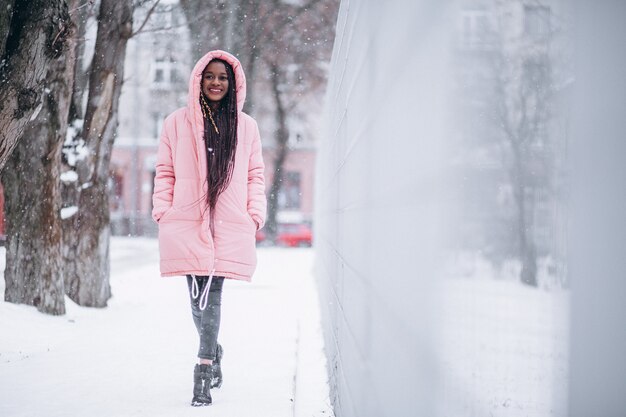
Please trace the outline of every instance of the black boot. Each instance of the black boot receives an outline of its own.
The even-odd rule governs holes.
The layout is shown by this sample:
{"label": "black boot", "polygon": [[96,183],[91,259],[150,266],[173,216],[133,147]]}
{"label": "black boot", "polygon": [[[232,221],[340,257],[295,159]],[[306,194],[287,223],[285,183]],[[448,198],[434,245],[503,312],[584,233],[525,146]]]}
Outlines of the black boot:
{"label": "black boot", "polygon": [[222,384],[221,360],[223,356],[223,350],[222,346],[218,343],[216,353],[216,357],[212,365],[212,377],[211,381],[210,388],[220,388]]}
{"label": "black boot", "polygon": [[191,404],[193,406],[206,406],[211,405],[212,401],[210,390],[210,382],[212,379],[211,365],[202,364],[196,364],[194,370],[194,381],[193,398]]}

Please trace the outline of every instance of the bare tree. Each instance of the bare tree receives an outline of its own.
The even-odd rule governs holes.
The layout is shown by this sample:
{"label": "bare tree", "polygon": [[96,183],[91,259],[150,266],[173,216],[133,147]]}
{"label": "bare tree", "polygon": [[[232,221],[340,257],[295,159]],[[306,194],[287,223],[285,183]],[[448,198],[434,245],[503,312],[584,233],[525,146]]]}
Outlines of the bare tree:
{"label": "bare tree", "polygon": [[542,180],[546,178],[545,165],[545,148],[541,144],[547,134],[549,117],[549,87],[550,71],[549,60],[545,58],[539,59],[529,59],[522,64],[521,77],[514,81],[516,87],[510,88],[513,81],[499,77],[496,90],[500,103],[498,117],[502,131],[502,137],[506,141],[508,152],[504,152],[506,164],[512,186],[517,212],[516,218],[520,259],[522,263],[521,281],[532,286],[537,286],[537,267],[536,263],[537,251],[534,239],[534,215],[539,191],[542,186]]}
{"label": "bare tree", "polygon": [[[62,21],[63,38],[49,58],[49,64],[42,64],[46,76],[42,82],[43,97],[33,121],[27,125],[17,145],[3,170],[2,181],[4,186],[7,227],[7,265],[5,271],[5,301],[34,305],[42,312],[50,314],[61,314],[65,313],[61,249],[59,174],[60,153],[66,130],[70,96],[73,80],[73,27],[70,21],[67,7],[64,3],[59,9],[58,23]],[[29,68],[22,68],[21,72],[28,73]]]}
{"label": "bare tree", "polygon": [[192,0],[181,0],[180,3],[186,17],[187,23],[191,33],[192,51],[192,60],[195,62],[210,49],[227,49],[227,44],[233,40],[226,41],[226,29],[231,26],[230,21],[236,18],[232,13],[233,4],[236,9],[240,5],[241,1],[236,0],[231,2],[231,6],[227,6],[225,1],[221,0],[208,0],[204,1]]}
{"label": "bare tree", "polygon": [[44,84],[49,63],[58,57],[67,41],[70,25],[66,2],[61,0],[38,0],[28,1],[0,0],[0,8],[3,12],[0,18],[0,170],[3,168],[28,123],[41,104]]}
{"label": "bare tree", "polygon": [[516,210],[514,222],[518,242],[518,256],[521,262],[521,282],[531,286],[537,286],[537,246],[535,240],[536,222],[535,215],[538,205],[545,202],[546,191],[552,192],[552,180],[550,170],[555,155],[551,152],[549,126],[553,116],[551,112],[553,92],[552,64],[547,45],[550,37],[538,39],[525,37],[517,48],[507,45],[501,32],[494,56],[494,100],[495,122],[500,132],[503,165],[508,173]]}
{"label": "bare tree", "polygon": [[[190,32],[192,59],[195,62],[207,52],[213,49],[224,49],[236,55],[245,69],[248,80],[253,80],[256,66],[255,58],[259,55],[253,55],[252,51],[258,47],[257,41],[260,36],[259,28],[263,21],[263,17],[259,16],[260,0],[236,0],[228,2],[221,0],[210,0],[206,1],[192,0],[181,0],[180,3]],[[253,113],[254,92],[249,88],[245,105],[245,111]]]}
{"label": "bare tree", "polygon": [[[86,23],[95,3],[91,0],[69,0],[73,24],[63,35],[77,34],[77,41],[56,54],[46,73],[44,99],[38,116],[28,127],[25,141],[16,149],[3,178],[6,186],[8,219],[7,294],[11,301],[35,304],[42,312],[64,314],[64,292],[80,305],[103,307],[110,297],[108,248],[109,242],[108,168],[117,124],[117,107],[122,84],[126,42],[132,34],[132,3],[101,0],[95,50],[88,74],[83,70],[84,42]],[[70,212],[62,234],[60,213],[61,204],[60,179],[61,161],[61,148],[68,131],[68,119],[77,132],[66,154],[65,164],[78,143],[82,157],[72,161],[78,177],[78,187],[66,187],[66,212]],[[87,93],[87,109],[83,113],[82,98]]]}
{"label": "bare tree", "polygon": [[272,97],[275,104],[275,121],[276,125],[275,140],[276,141],[274,159],[273,163],[274,167],[274,174],[269,191],[268,206],[268,213],[266,223],[266,227],[270,239],[275,239],[277,226],[276,218],[278,210],[278,198],[284,177],[284,172],[283,167],[288,154],[289,149],[288,142],[289,138],[288,115],[288,109],[284,94],[281,89],[285,71],[278,65],[274,62],[269,62]]}
{"label": "bare tree", "polygon": [[[235,0],[227,2],[220,0],[201,1],[197,0],[180,0],[191,35],[194,62],[210,49],[225,49],[236,55],[241,62],[249,80],[256,81],[256,73],[263,55],[281,52],[275,45],[286,32],[293,31],[300,33],[302,38],[307,37],[311,38],[311,44],[315,44],[315,37],[326,37],[333,34],[338,6],[338,0],[309,0],[300,5],[296,5],[278,0],[267,1],[257,0]],[[323,21],[322,31],[317,33],[300,31],[300,20],[303,15],[308,15],[309,19],[316,16]],[[245,111],[255,114],[255,89],[248,89]],[[317,45],[322,47],[321,51],[329,57],[332,47],[332,43],[328,45]]]}
{"label": "bare tree", "polygon": [[77,141],[84,152],[85,157],[77,160],[76,165],[79,193],[76,204],[77,212],[71,219],[72,226],[65,230],[69,235],[67,241],[69,246],[67,250],[74,260],[66,265],[66,291],[69,297],[80,305],[98,307],[105,307],[111,295],[109,280],[110,269],[109,262],[109,247],[110,237],[108,184],[110,159],[118,122],[117,113],[123,79],[126,44],[132,33],[132,23],[133,7],[130,1],[101,0],[98,18],[98,28],[95,48],[89,79],[87,105],[80,135]]}
{"label": "bare tree", "polygon": [[462,178],[462,186],[457,197],[463,206],[458,215],[463,237],[453,244],[463,250],[474,250],[496,263],[513,258],[521,262],[520,281],[531,286],[538,286],[538,260],[548,260],[551,272],[559,275],[564,253],[563,238],[559,231],[564,206],[562,197],[566,181],[564,160],[566,136],[564,129],[566,114],[556,101],[571,77],[567,62],[570,53],[565,34],[567,22],[550,8],[543,1],[497,0],[478,12],[471,7],[462,11],[464,24],[459,37],[453,101],[458,107],[453,110],[457,123],[452,124],[453,137],[461,141],[449,147],[454,168]]}
{"label": "bare tree", "polygon": [[64,299],[61,226],[59,212],[61,207],[59,171],[61,150],[66,130],[73,69],[73,48],[69,48],[49,66],[42,108],[33,122],[29,123],[5,167],[2,178],[4,187],[7,227],[7,266],[5,270],[6,289],[5,300],[13,302],[20,302],[35,305],[42,312],[52,314],[65,314]]}
{"label": "bare tree", "polygon": [[[267,76],[273,101],[275,118],[275,141],[273,159],[274,175],[271,182],[268,199],[268,214],[266,224],[268,238],[273,240],[277,232],[277,216],[279,209],[279,199],[285,174],[284,165],[290,150],[290,124],[297,120],[304,120],[316,113],[308,106],[303,104],[308,96],[317,96],[317,103],[323,94],[327,77],[324,64],[330,60],[336,15],[338,4],[330,1],[320,2],[310,1],[307,5],[299,7],[290,6],[285,12],[287,19],[282,15],[275,16],[267,22],[267,27],[276,31],[271,41],[271,53],[264,54],[259,66]],[[276,8],[283,3],[277,2]],[[295,21],[291,16],[298,16]]]}
{"label": "bare tree", "polygon": [[[63,148],[61,170],[64,176],[64,181],[61,181],[61,197],[63,209],[70,212],[62,218],[63,228],[67,232],[73,227],[72,211],[76,209],[80,190],[77,186],[78,179],[75,173],[76,148],[80,138],[80,132],[84,119],[84,111],[83,98],[87,91],[89,76],[89,70],[85,68],[84,61],[92,57],[87,57],[85,52],[87,27],[88,23],[94,16],[96,3],[92,0],[73,0],[72,9],[72,19],[76,28],[76,34],[74,72],[74,78],[68,122],[68,129]],[[66,294],[72,286],[69,274],[65,273],[66,269],[73,270],[73,263],[77,261],[73,247],[75,235],[69,232],[62,234],[63,242],[64,281]]]}

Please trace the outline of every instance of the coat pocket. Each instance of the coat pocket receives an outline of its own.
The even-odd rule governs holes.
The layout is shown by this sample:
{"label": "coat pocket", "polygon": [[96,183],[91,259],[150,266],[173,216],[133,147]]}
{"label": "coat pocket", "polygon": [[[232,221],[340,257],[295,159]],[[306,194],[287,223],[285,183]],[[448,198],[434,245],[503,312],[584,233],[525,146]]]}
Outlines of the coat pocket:
{"label": "coat pocket", "polygon": [[215,229],[214,238],[217,258],[241,264],[250,265],[256,265],[256,245],[254,221],[251,219],[244,223],[225,221],[221,221]]}
{"label": "coat pocket", "polygon": [[169,216],[173,219],[188,220],[200,220],[202,217],[202,213],[206,208],[206,199],[200,195],[201,183],[199,179],[177,178],[174,187],[172,208]]}
{"label": "coat pocket", "polygon": [[177,214],[177,210],[170,210],[168,214],[163,216],[159,224],[159,248],[162,261],[196,260],[204,257],[211,258],[213,250],[212,243],[208,234],[204,229],[202,221],[179,220],[173,217]]}

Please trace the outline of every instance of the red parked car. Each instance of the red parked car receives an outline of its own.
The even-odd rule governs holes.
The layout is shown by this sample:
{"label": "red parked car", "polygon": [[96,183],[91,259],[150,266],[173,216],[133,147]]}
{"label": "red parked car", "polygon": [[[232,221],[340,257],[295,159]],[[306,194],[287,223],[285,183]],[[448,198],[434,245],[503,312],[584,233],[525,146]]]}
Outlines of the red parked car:
{"label": "red parked car", "polygon": [[277,245],[292,247],[310,247],[312,244],[312,231],[310,225],[303,223],[284,223],[278,225],[278,231],[276,241]]}
{"label": "red parked car", "polygon": [[[279,223],[276,238],[276,244],[280,246],[295,247],[310,247],[312,244],[312,230],[310,225],[306,223]],[[257,243],[263,243],[266,239],[266,235],[263,229],[256,232],[256,239]]]}

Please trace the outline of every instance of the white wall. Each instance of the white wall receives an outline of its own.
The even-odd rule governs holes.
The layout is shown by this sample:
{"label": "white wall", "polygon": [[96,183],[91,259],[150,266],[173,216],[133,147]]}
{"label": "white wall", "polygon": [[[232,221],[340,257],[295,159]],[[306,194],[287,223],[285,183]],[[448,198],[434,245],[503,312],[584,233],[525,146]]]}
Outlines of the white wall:
{"label": "white wall", "polygon": [[444,137],[445,86],[449,35],[444,1],[354,1],[341,2],[327,101],[327,127],[318,156],[316,240],[318,254],[317,273],[322,296],[332,393],[337,415],[343,417],[436,416],[438,322],[436,285],[445,216],[440,184],[444,181],[444,169],[439,160]]}
{"label": "white wall", "polygon": [[572,171],[574,178],[574,218],[571,223],[572,312],[570,416],[622,416],[626,415],[626,256],[626,165],[624,161],[626,154],[626,50],[623,41],[626,37],[626,3],[621,1],[576,1],[577,33],[577,75],[574,88],[575,92],[572,147],[573,151]]}
{"label": "white wall", "polygon": [[[562,90],[552,109],[567,119],[572,81],[575,98],[570,122],[562,121],[571,145],[572,200],[570,219],[569,266],[572,290],[551,282],[534,287],[521,285],[516,258],[498,264],[480,255],[455,252],[456,262],[448,257],[463,225],[463,201],[458,192],[468,180],[451,171],[453,150],[470,153],[477,147],[453,131],[466,131],[461,118],[451,113],[455,106],[449,87],[459,80],[452,63],[454,29],[447,24],[456,20],[459,3],[429,0],[375,2],[364,0],[346,0],[341,4],[327,100],[326,132],[319,147],[316,189],[316,218],[317,276],[320,289],[333,404],[338,417],[470,416],[617,416],[625,414],[626,350],[626,255],[626,194],[625,89],[626,57],[624,48],[626,4],[618,1],[574,2],[576,41],[573,45],[577,55],[575,76],[559,80]],[[567,38],[570,25],[568,10],[561,11],[562,2],[544,2],[553,6],[554,29]],[[490,123],[489,115],[482,115],[478,123]],[[473,209],[485,209],[480,200]]]}

